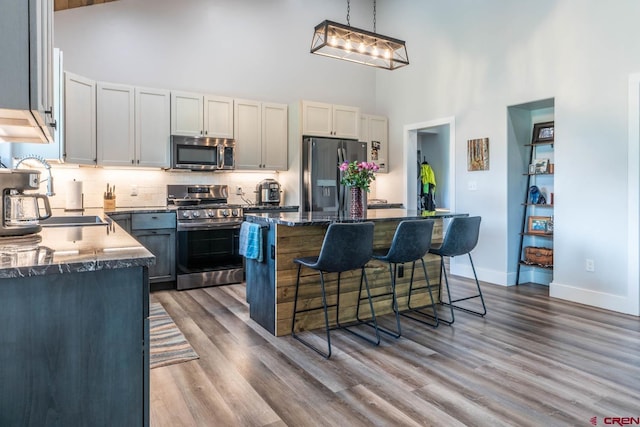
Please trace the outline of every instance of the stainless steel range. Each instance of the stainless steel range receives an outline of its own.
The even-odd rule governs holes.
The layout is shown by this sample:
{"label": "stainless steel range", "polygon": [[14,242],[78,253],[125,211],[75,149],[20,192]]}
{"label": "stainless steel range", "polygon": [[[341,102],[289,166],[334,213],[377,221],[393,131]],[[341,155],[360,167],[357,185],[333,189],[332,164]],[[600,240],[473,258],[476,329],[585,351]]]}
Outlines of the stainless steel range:
{"label": "stainless steel range", "polygon": [[227,185],[167,185],[167,203],[170,208],[175,208],[177,219],[177,289],[181,290],[243,282],[244,277],[243,258],[239,253],[239,232],[243,217],[242,206],[227,204],[228,190]]}

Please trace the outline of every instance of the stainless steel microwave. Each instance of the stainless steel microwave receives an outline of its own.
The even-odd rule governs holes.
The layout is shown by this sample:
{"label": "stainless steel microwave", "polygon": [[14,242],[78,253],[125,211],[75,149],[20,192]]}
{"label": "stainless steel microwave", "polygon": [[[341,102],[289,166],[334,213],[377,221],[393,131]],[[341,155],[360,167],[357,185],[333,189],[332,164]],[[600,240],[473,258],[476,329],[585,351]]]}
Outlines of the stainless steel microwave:
{"label": "stainless steel microwave", "polygon": [[171,135],[171,168],[198,171],[228,170],[235,169],[235,141],[232,139],[228,139],[204,137],[193,137],[187,136]]}

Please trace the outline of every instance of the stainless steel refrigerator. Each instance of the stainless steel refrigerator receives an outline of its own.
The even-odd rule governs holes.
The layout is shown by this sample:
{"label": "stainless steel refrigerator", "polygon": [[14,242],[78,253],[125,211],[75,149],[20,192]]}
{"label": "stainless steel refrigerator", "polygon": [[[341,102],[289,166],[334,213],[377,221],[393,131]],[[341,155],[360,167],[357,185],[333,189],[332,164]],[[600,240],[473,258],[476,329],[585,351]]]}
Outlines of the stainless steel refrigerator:
{"label": "stainless steel refrigerator", "polygon": [[346,213],[350,204],[350,194],[340,182],[342,173],[339,169],[339,165],[344,162],[367,161],[367,143],[353,140],[345,140],[326,138],[304,138],[303,143],[303,159],[302,170],[304,211]]}

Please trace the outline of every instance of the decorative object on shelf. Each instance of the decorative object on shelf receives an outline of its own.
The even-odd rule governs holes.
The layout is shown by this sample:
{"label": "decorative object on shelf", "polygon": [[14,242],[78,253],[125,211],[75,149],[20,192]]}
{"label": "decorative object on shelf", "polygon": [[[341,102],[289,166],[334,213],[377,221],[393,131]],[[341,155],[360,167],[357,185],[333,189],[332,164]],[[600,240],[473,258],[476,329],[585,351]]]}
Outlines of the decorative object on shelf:
{"label": "decorative object on shelf", "polygon": [[545,267],[553,267],[553,248],[537,247],[533,247],[529,246],[525,247],[524,256],[524,263],[529,264],[537,265]]}
{"label": "decorative object on shelf", "polygon": [[531,175],[535,174],[536,172],[536,165],[534,164],[530,164],[528,169],[528,173]]}
{"label": "decorative object on shelf", "polygon": [[532,234],[549,234],[548,227],[549,222],[552,221],[552,217],[546,216],[529,216],[528,221],[527,233]]}
{"label": "decorative object on shelf", "polygon": [[311,46],[311,53],[385,69],[394,70],[409,64],[405,41],[393,38],[376,33],[376,0],[373,1],[373,32],[356,28],[350,26],[350,0],[347,0],[347,25],[342,24],[327,20],[320,23],[315,28]]}
{"label": "decorative object on shelf", "polygon": [[548,173],[548,171],[549,159],[535,159],[534,161],[535,169],[535,173],[538,174]]}
{"label": "decorative object on shelf", "polygon": [[547,122],[539,123],[534,124],[532,140],[532,144],[543,143],[554,143],[554,121]]}
{"label": "decorative object on shelf", "polygon": [[375,174],[380,168],[373,162],[344,162],[338,167],[343,174],[341,179],[341,183],[350,188],[351,194],[351,200],[350,213],[352,218],[363,217],[364,211],[363,195],[364,191],[368,192],[371,183],[375,178]]}
{"label": "decorative object on shelf", "polygon": [[538,204],[541,196],[541,193],[538,187],[534,185],[529,187],[529,200],[531,204]]}
{"label": "decorative object on shelf", "polygon": [[489,138],[483,138],[479,139],[467,140],[467,155],[468,171],[478,171],[489,170]]}

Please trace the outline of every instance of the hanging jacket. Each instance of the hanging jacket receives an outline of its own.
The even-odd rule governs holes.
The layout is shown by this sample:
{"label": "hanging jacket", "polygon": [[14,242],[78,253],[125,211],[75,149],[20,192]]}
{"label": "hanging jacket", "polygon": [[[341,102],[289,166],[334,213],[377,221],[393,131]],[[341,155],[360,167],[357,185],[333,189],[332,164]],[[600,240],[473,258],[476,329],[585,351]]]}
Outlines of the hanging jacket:
{"label": "hanging jacket", "polygon": [[435,174],[429,163],[425,163],[421,165],[421,171],[420,175],[423,186],[423,193],[429,193],[431,189],[429,185],[432,185],[433,191],[435,193],[436,182],[435,178]]}
{"label": "hanging jacket", "polygon": [[422,163],[420,170],[420,175],[422,186],[422,197],[421,195],[422,210],[430,212],[434,212],[436,208],[435,201],[435,191],[436,185],[435,174],[431,166],[427,163]]}

